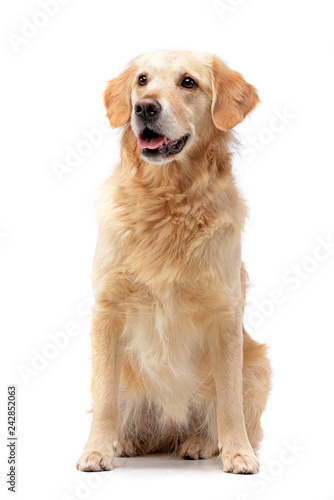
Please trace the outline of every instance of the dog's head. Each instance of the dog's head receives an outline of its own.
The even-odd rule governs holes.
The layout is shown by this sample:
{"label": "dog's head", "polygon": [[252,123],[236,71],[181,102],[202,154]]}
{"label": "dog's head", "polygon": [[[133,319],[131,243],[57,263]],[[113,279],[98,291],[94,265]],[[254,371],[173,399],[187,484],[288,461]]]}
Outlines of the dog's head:
{"label": "dog's head", "polygon": [[163,163],[179,158],[194,146],[195,142],[214,128],[224,131],[228,131],[238,124],[255,107],[259,100],[255,88],[246,82],[240,74],[231,70],[216,57],[205,54],[186,52],[163,51],[144,55],[133,60],[132,65],[118,77],[110,81],[104,95],[104,99],[110,124],[115,128],[123,126],[130,122],[143,158],[151,163]]}

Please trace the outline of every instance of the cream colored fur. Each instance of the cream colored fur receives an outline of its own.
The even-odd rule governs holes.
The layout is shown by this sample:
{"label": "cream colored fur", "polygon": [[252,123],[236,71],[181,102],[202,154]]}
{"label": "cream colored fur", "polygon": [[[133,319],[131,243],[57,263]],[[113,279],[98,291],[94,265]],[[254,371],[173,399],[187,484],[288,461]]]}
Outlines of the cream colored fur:
{"label": "cream colored fur", "polygon": [[[175,452],[186,458],[208,458],[220,451],[225,472],[257,473],[259,465],[254,453],[258,448],[263,435],[260,420],[270,389],[270,369],[265,346],[257,343],[243,330],[242,321],[248,277],[241,261],[241,236],[246,214],[245,205],[237,190],[231,170],[230,144],[233,139],[230,130],[256,106],[258,99],[255,89],[244,80],[240,74],[230,70],[217,58],[209,55],[167,51],[141,56],[119,77],[110,82],[104,95],[111,126],[124,126],[121,148],[121,162],[103,187],[99,199],[99,234],[93,270],[93,284],[96,302],[91,320],[93,421],[90,436],[76,467],[81,470],[111,470],[114,455],[131,455],[155,452]],[[142,97],[152,97],[162,102],[164,133],[173,139],[185,134],[191,134],[183,151],[159,163],[145,161],[137,144],[137,132],[133,106]],[[196,79],[199,87],[190,92],[178,85],[184,73]],[[138,86],[138,76],[145,72],[149,82],[143,87]]]}

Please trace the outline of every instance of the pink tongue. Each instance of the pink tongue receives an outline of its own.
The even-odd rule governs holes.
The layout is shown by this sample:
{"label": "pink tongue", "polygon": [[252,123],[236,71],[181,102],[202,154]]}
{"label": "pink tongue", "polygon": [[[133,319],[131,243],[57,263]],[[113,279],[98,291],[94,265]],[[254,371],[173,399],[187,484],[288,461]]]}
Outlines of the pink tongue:
{"label": "pink tongue", "polygon": [[138,146],[142,149],[156,149],[160,147],[164,142],[166,138],[162,135],[157,136],[153,138],[145,138],[141,133],[138,137]]}

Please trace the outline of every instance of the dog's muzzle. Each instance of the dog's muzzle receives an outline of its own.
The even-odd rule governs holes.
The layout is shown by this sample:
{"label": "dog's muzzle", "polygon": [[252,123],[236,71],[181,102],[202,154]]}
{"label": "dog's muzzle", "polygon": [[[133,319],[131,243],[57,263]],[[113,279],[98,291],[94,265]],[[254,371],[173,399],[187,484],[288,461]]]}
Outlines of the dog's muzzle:
{"label": "dog's muzzle", "polygon": [[137,123],[141,132],[137,137],[138,145],[142,150],[142,155],[148,159],[155,160],[166,158],[172,155],[176,155],[182,151],[190,134],[187,134],[177,139],[170,139],[159,131],[159,119],[161,116],[162,106],[156,99],[150,98],[141,98],[134,106],[134,111],[137,118]]}

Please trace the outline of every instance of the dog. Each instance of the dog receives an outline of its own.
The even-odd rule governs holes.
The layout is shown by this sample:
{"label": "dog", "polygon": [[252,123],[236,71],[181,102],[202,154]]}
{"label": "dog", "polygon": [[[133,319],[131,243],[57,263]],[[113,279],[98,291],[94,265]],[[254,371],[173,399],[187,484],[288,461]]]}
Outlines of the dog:
{"label": "dog", "polygon": [[93,418],[89,437],[76,468],[82,471],[112,470],[114,456],[131,456],[152,453],[176,453],[186,459],[209,458],[220,453],[223,471],[233,473],[257,473],[260,467],[255,455],[263,436],[260,420],[271,388],[271,369],[266,346],[251,339],[243,327],[243,315],[248,277],[241,259],[241,236],[247,210],[235,184],[231,164],[232,129],[255,108],[259,100],[256,90],[237,72],[230,70],[217,56],[181,51],[162,51],[137,57],[123,73],[109,82],[104,94],[104,101],[111,127],[123,127],[121,143],[121,161],[102,187],[98,204],[99,230],[92,277],[95,300],[91,329]]}

